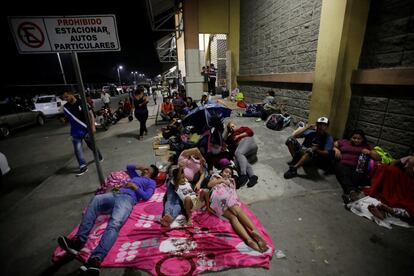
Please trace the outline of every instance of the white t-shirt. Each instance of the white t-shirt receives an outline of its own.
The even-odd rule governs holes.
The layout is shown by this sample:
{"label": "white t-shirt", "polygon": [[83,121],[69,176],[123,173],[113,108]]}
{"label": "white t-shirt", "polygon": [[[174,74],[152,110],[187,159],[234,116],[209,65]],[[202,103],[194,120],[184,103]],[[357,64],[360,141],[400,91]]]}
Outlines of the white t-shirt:
{"label": "white t-shirt", "polygon": [[106,93],[102,95],[101,98],[102,102],[105,103],[110,103],[110,95],[107,93]]}
{"label": "white t-shirt", "polygon": [[176,192],[180,199],[181,200],[184,202],[185,197],[188,197],[195,198],[197,195],[192,188],[190,183],[188,182],[183,183],[185,184],[178,185]]}

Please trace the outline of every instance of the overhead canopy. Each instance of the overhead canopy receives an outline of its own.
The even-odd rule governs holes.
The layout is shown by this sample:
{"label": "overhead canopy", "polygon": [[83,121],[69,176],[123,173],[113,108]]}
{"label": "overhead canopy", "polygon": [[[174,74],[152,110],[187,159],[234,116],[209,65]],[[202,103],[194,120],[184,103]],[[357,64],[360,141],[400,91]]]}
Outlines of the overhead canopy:
{"label": "overhead canopy", "polygon": [[166,71],[162,74],[163,78],[168,79],[177,79],[178,75],[177,68],[177,66],[174,66],[172,67],[168,70]]}
{"label": "overhead canopy", "polygon": [[175,34],[171,33],[156,41],[156,48],[157,52],[160,62],[167,62],[176,63],[177,61],[177,54],[176,45]]}
{"label": "overhead canopy", "polygon": [[150,20],[152,31],[176,31],[175,24],[175,20],[174,16],[181,5],[180,4],[181,1],[175,0],[146,0],[148,16]]}

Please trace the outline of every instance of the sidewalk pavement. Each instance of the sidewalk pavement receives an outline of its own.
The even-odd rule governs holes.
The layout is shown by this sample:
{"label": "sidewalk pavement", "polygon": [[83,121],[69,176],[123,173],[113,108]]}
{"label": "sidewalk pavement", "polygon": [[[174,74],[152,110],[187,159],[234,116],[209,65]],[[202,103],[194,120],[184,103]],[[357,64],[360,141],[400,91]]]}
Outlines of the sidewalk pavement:
{"label": "sidewalk pavement", "polygon": [[[259,161],[253,166],[260,182],[253,188],[242,187],[238,192],[241,198],[246,202],[268,230],[275,244],[288,257],[281,259],[274,257],[270,264],[270,270],[253,268],[233,269],[213,274],[220,275],[409,275],[414,271],[414,230],[395,227],[391,230],[380,227],[345,210],[341,200],[341,191],[334,177],[321,174],[310,178],[299,169],[300,177],[289,180],[283,179],[283,174],[287,167],[286,163],[290,158],[284,142],[292,131],[291,127],[281,131],[273,131],[264,127],[262,122],[255,122],[254,118],[242,118],[234,117],[233,120],[239,125],[250,126],[254,131],[256,141],[259,147],[258,157]],[[53,252],[57,245],[56,237],[67,234],[80,222],[82,212],[98,186],[98,179],[90,150],[85,150],[87,160],[90,160],[89,171],[81,177],[76,177],[77,163],[74,157],[60,170],[45,181],[29,194],[21,199],[5,214],[0,216],[1,270],[6,275],[78,275],[79,262],[75,260],[59,268],[53,267],[50,261]],[[160,126],[154,126],[155,105],[150,111],[148,134],[142,141],[137,140],[138,124],[136,120],[129,122],[125,118],[107,131],[97,135],[97,143],[106,160],[101,164],[104,174],[124,169],[127,163],[149,164],[157,161],[152,148],[152,137],[156,135]],[[147,273],[130,268],[102,268],[102,275],[148,275]]]}

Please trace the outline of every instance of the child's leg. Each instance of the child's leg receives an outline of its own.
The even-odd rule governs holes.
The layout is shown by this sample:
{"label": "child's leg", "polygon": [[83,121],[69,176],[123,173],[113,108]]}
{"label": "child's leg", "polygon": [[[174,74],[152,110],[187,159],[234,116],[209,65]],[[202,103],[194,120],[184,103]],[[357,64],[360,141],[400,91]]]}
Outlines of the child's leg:
{"label": "child's leg", "polygon": [[200,194],[200,199],[203,203],[204,200],[207,210],[209,210],[209,206],[210,200],[209,195],[209,191],[204,189],[201,189]]}
{"label": "child's leg", "polygon": [[245,241],[248,246],[257,251],[260,251],[260,248],[256,242],[252,240],[246,230],[235,215],[229,210],[226,210],[223,214],[224,217],[228,219],[231,223],[236,233]]}
{"label": "child's leg", "polygon": [[239,220],[242,225],[248,229],[252,236],[259,246],[260,247],[260,251],[263,252],[267,250],[268,248],[266,242],[262,236],[261,236],[260,232],[251,220],[244,211],[243,209],[236,205],[233,206],[228,209],[239,219]]}
{"label": "child's leg", "polygon": [[184,207],[186,211],[187,217],[187,225],[192,225],[192,212],[193,204],[191,198],[192,197],[187,196],[184,200]]}

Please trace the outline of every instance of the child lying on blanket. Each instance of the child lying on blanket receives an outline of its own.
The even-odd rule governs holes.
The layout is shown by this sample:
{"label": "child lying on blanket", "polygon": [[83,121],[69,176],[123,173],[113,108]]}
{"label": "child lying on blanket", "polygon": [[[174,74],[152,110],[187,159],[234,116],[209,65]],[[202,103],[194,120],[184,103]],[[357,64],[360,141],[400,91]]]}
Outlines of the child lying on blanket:
{"label": "child lying on blanket", "polygon": [[208,209],[209,208],[208,203],[208,191],[204,190],[205,189],[200,189],[198,194],[194,191],[189,181],[185,178],[184,171],[184,167],[180,166],[173,173],[175,181],[174,181],[176,188],[176,192],[180,199],[183,203],[187,216],[187,225],[192,225],[192,213],[193,211],[201,209],[204,205],[205,202]]}
{"label": "child lying on blanket", "polygon": [[209,199],[210,204],[208,210],[218,216],[223,216],[230,221],[235,231],[245,242],[248,246],[257,251],[261,252],[265,252],[268,248],[267,244],[257,228],[246,214],[240,207],[240,202],[236,190],[236,186],[233,177],[233,168],[227,167],[222,170],[220,174],[213,174],[207,186],[211,189]]}

